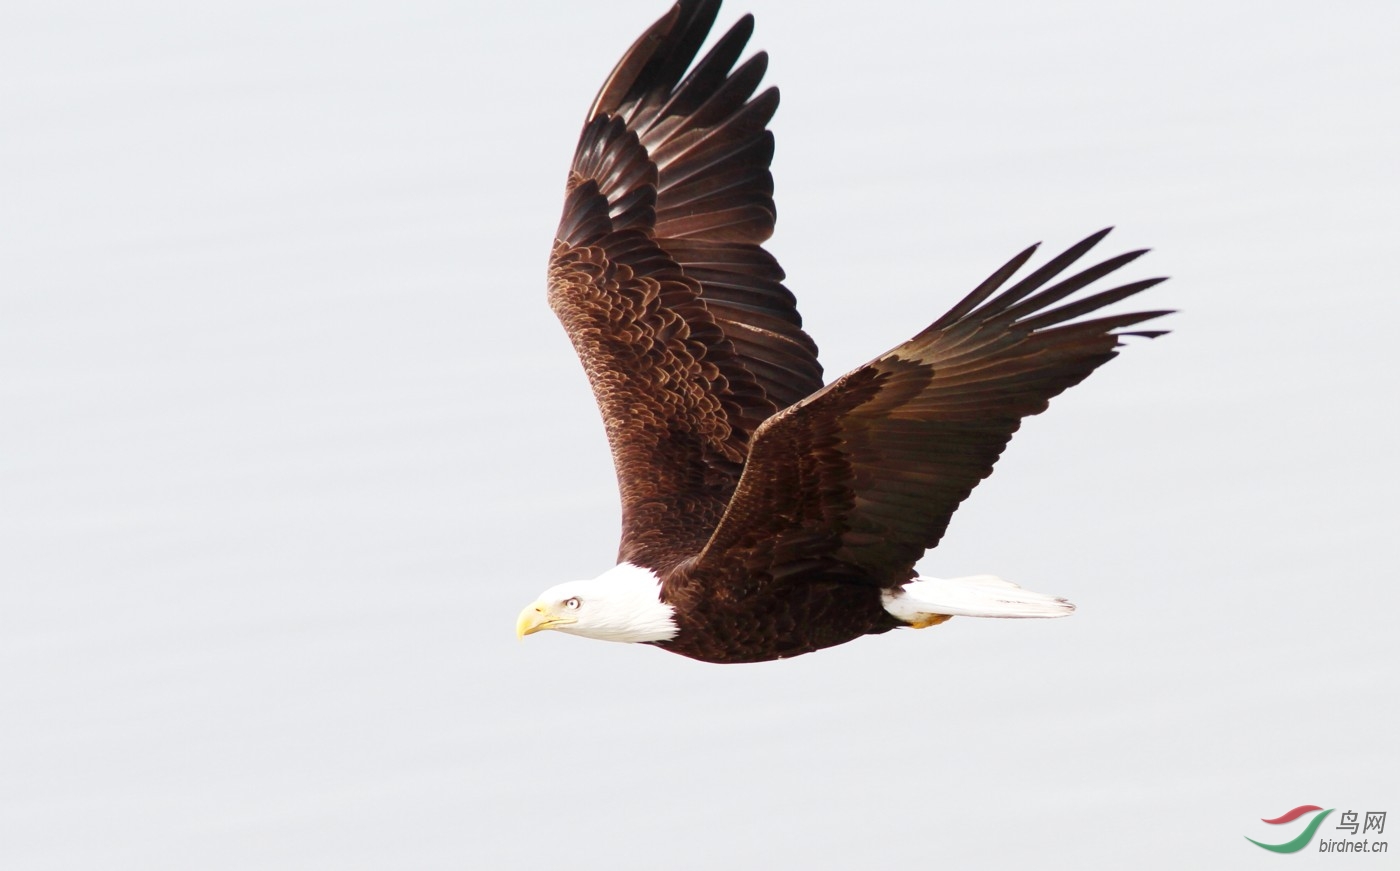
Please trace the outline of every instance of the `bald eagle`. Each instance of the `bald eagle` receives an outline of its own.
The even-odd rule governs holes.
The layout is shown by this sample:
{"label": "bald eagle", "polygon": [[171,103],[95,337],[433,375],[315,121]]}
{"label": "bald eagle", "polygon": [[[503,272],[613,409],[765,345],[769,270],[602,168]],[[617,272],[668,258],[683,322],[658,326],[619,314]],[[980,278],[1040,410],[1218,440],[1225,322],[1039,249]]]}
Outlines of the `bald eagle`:
{"label": "bald eagle", "polygon": [[1058,617],[1074,610],[1070,603],[985,575],[946,580],[916,577],[915,562],[938,543],[959,503],[987,476],[1021,421],[1116,355],[1122,336],[1160,336],[1163,330],[1122,331],[1169,311],[1086,316],[1162,281],[1142,280],[1064,301],[1145,253],[1132,251],[1071,274],[1070,268],[1108,233],[1099,231],[1013,282],[1036,248],[1019,253],[915,337],[827,384],[778,263],[762,246],[774,229],[771,120],[779,101],[775,87],[757,93],[768,60],[762,51],[737,64],[754,26],[745,15],[692,67],[719,9],[719,0],[681,0],[633,44],[608,76],[587,115],[567,180],[565,204],[548,267],[548,299],[578,353],[601,410],[621,491],[622,535],[617,565],[596,578],[556,585],[523,610],[516,628],[520,637],[548,629],[598,639],[649,644],[702,661],[737,664],[791,657],[900,627],[928,627],[954,617]]}

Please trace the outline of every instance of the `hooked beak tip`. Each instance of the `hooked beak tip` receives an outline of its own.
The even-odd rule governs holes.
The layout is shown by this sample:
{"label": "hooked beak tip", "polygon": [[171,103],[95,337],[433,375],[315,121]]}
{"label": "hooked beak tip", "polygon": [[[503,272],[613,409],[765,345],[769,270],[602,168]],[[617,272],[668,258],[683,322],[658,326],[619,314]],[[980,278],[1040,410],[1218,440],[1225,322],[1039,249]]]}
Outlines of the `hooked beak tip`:
{"label": "hooked beak tip", "polygon": [[550,627],[550,621],[543,606],[537,603],[525,608],[521,613],[517,622],[517,639],[522,641],[525,636],[541,631]]}

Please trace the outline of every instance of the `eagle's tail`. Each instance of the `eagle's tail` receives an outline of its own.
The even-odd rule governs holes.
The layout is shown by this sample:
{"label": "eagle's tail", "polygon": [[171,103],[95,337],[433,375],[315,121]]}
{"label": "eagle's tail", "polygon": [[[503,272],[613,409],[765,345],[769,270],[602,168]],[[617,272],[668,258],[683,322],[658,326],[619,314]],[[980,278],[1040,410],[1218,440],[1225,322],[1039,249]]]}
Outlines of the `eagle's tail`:
{"label": "eagle's tail", "polygon": [[1020,618],[1068,616],[1075,607],[1065,599],[1027,590],[993,575],[976,575],[952,579],[918,578],[883,594],[883,603],[886,610],[898,619],[917,628],[935,625],[953,616]]}

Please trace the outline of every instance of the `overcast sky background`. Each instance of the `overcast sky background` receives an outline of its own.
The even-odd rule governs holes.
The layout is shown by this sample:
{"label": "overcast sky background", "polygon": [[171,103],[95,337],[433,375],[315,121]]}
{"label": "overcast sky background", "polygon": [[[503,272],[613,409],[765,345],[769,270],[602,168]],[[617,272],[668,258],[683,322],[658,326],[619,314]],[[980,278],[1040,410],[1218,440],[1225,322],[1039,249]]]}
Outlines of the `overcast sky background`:
{"label": "overcast sky background", "polygon": [[992,572],[1079,604],[1068,621],[954,621],[767,665],[726,667],[549,633],[516,643],[515,614],[548,584],[602,572],[615,556],[618,520],[611,461],[583,373],[544,300],[544,265],[582,115],[606,72],[664,2],[486,4],[453,2],[17,3],[0,13],[0,867],[7,869],[334,869],[844,867],[1275,867],[1282,859],[1243,840],[1287,841],[1300,828],[1259,823],[1300,804],[1400,814],[1396,372],[1400,5],[1187,1],[1149,11],[1116,3],[730,3],[720,24],[753,10],[784,101],[775,121],[779,256],[831,378],[909,337],[1029,241],[1059,249],[1110,223],[1104,254],[1153,246],[1128,277],[1173,276],[1142,302],[1181,309],[1167,338],[1140,343],[1028,424],[921,568],[934,576]]}

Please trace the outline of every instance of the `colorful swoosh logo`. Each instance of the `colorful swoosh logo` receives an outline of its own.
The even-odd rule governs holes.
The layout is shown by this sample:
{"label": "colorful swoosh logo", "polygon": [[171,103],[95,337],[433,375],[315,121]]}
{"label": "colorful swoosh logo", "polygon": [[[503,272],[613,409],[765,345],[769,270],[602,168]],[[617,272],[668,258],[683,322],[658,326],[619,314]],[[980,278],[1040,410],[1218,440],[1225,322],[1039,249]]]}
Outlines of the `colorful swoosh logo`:
{"label": "colorful swoosh logo", "polygon": [[1247,840],[1264,849],[1279,853],[1293,853],[1302,850],[1311,841],[1322,822],[1334,809],[1323,810],[1317,805],[1301,805],[1273,819],[1262,819],[1266,823],[1275,825],[1289,823],[1309,813],[1322,810],[1322,812],[1313,818],[1299,835],[1293,839],[1281,844],[1265,844],[1245,836]]}

